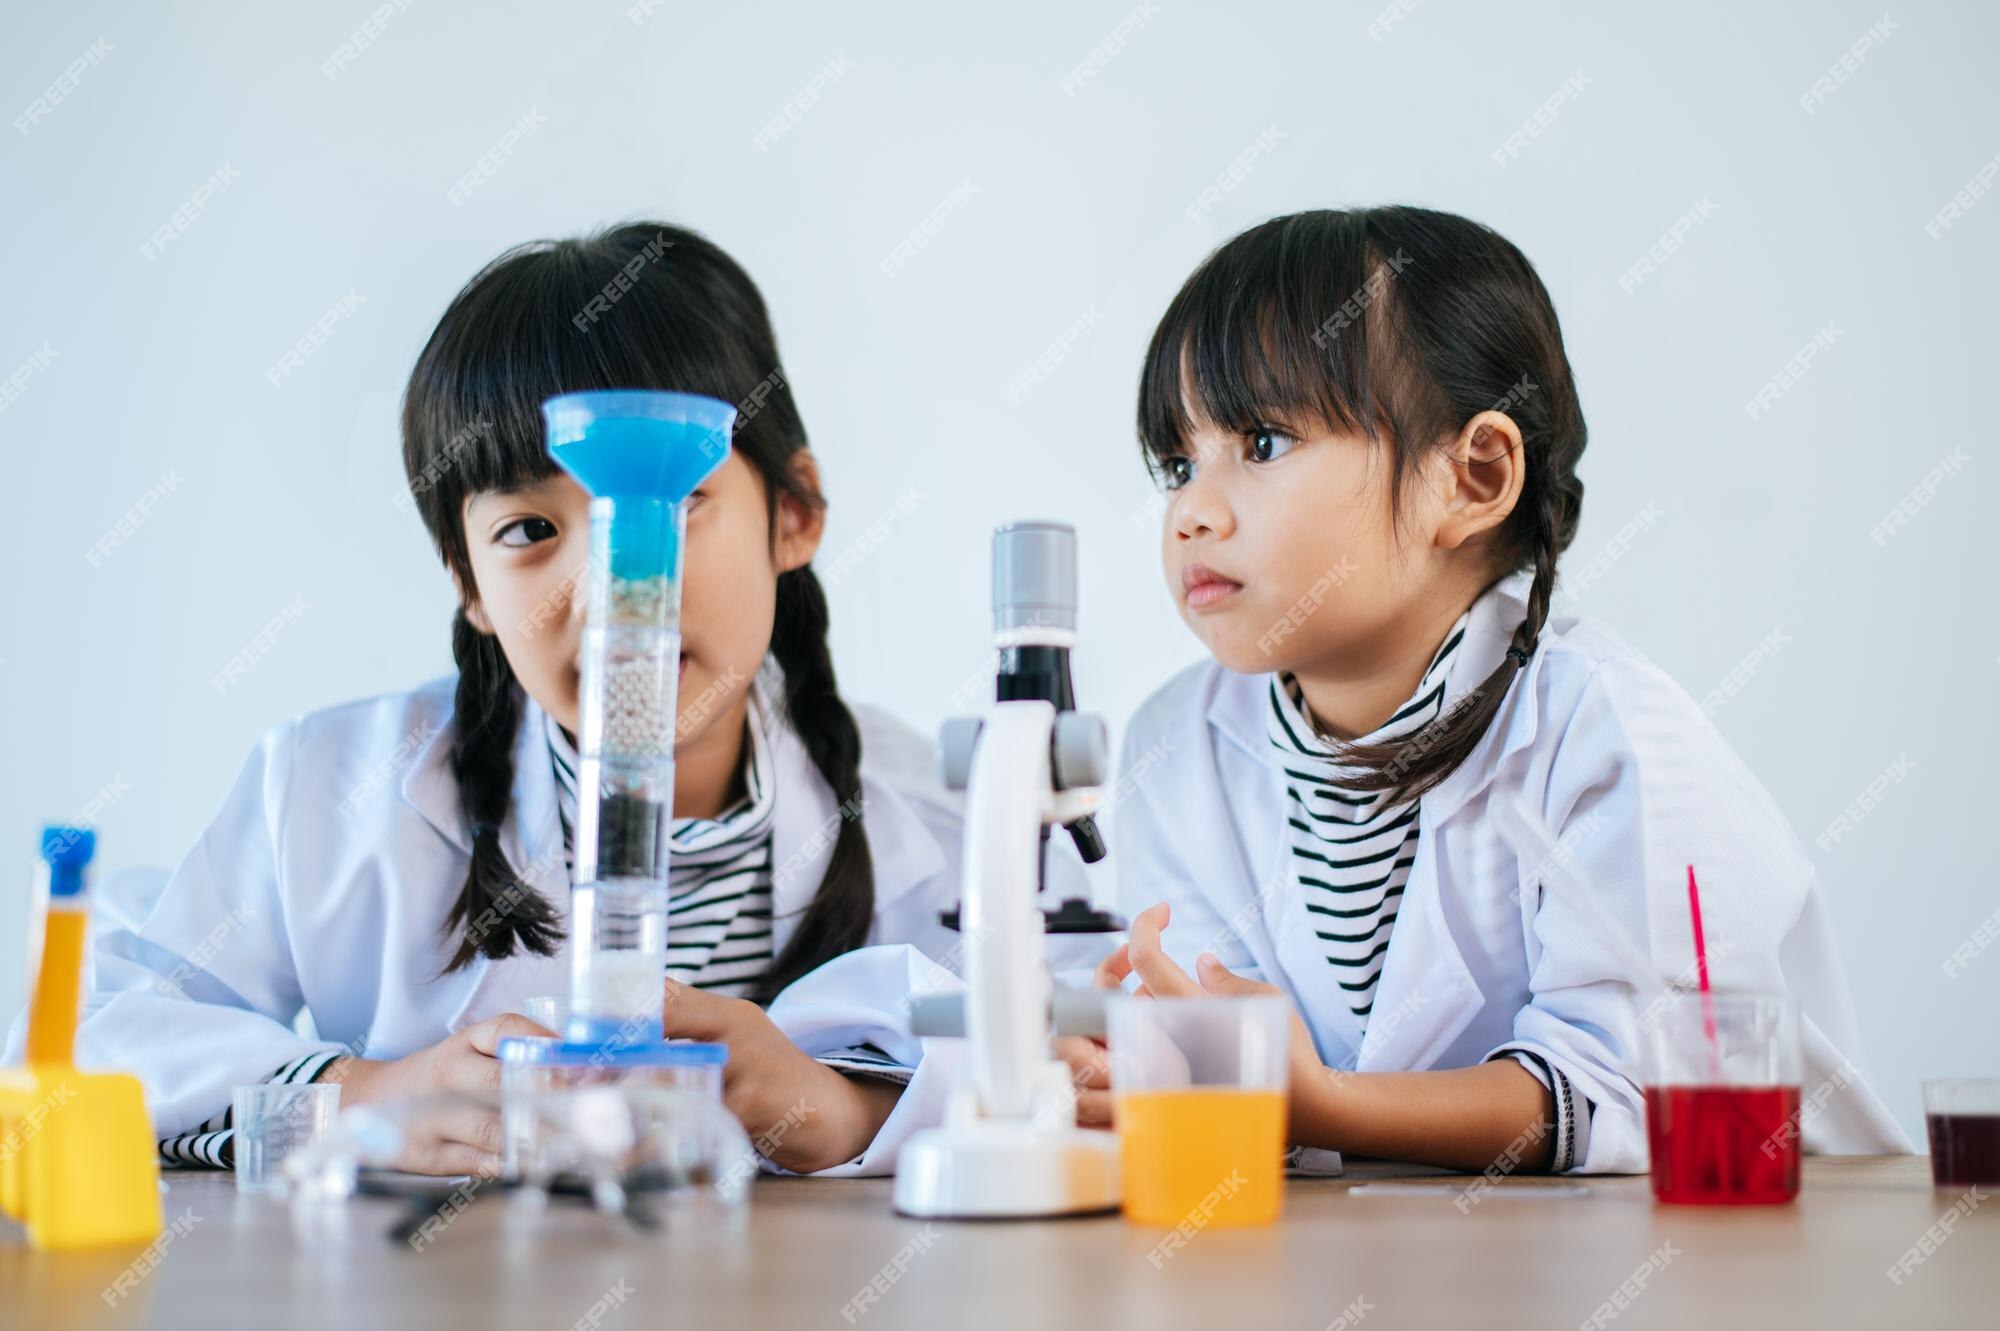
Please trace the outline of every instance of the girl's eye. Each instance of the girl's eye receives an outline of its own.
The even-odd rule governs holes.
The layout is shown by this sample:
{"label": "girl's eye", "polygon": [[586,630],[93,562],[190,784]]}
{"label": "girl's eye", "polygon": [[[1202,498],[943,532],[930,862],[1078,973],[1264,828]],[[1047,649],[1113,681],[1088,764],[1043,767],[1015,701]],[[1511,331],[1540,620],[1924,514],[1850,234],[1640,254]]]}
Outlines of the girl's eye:
{"label": "girl's eye", "polygon": [[1192,460],[1184,456],[1176,456],[1167,459],[1160,468],[1161,483],[1168,491],[1177,490],[1189,483],[1193,479],[1195,469]]}
{"label": "girl's eye", "polygon": [[1271,462],[1287,453],[1296,445],[1297,440],[1281,431],[1267,427],[1260,427],[1251,434],[1249,452],[1252,459],[1258,462]]}
{"label": "girl's eye", "polygon": [[534,517],[520,519],[511,523],[495,535],[496,543],[519,548],[553,538],[557,533],[554,524],[543,518]]}

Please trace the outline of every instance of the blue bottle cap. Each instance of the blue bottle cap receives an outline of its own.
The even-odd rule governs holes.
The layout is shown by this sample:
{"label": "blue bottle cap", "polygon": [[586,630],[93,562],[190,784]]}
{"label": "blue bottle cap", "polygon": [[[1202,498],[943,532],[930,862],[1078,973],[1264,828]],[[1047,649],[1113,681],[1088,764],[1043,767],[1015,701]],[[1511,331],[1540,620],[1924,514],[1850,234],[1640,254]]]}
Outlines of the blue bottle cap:
{"label": "blue bottle cap", "polygon": [[50,867],[50,891],[52,896],[67,897],[81,895],[85,884],[84,871],[94,857],[95,838],[93,829],[56,825],[44,826],[41,837],[41,857]]}
{"label": "blue bottle cap", "polygon": [[684,1041],[656,1041],[626,1044],[565,1040],[552,1037],[510,1037],[500,1040],[497,1053],[503,1064],[534,1066],[583,1066],[618,1069],[664,1067],[720,1067],[727,1063],[728,1050],[725,1044]]}

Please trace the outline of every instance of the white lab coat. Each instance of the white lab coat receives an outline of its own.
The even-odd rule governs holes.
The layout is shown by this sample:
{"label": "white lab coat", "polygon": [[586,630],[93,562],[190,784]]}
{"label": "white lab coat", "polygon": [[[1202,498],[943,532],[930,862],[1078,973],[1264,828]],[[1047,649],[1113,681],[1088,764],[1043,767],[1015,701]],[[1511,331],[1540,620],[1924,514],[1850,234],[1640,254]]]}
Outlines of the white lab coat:
{"label": "white lab coat", "polygon": [[[568,957],[525,954],[442,973],[455,941],[442,927],[467,873],[471,844],[450,766],[452,679],[422,689],[326,709],[274,729],[253,751],[215,819],[179,866],[138,929],[99,912],[79,1042],[79,1062],[138,1074],[160,1138],[192,1130],[227,1106],[233,1086],[257,1082],[300,1055],[335,1048],[391,1060],[432,1045],[468,1023],[518,1008],[525,997],[568,992]],[[863,827],[871,849],[876,892],[871,945],[816,972],[774,1003],[771,1015],[808,1053],[823,1054],[870,1040],[913,1067],[927,1044],[907,1036],[910,993],[953,987],[958,936],[938,924],[938,912],[958,901],[961,801],[937,780],[929,742],[883,714],[855,708],[863,736]],[[782,949],[823,876],[838,826],[837,802],[797,737],[781,720],[774,727],[774,946]],[[567,917],[569,891],[542,711],[529,699],[516,742],[512,809],[499,834],[511,865]],[[902,1138],[940,1117],[950,1056],[918,1069],[895,1112],[863,1156],[828,1173],[886,1173]],[[1050,874],[1069,892],[1082,892],[1079,868],[1052,852]],[[9,1050],[18,1059],[24,1022],[17,1024]]]}
{"label": "white lab coat", "polygon": [[[1578,1135],[1577,1172],[1644,1172],[1648,1161],[1639,1048],[1641,1002],[1603,933],[1540,882],[1542,865],[1522,862],[1487,810],[1489,799],[1522,799],[1556,835],[1601,906],[1669,980],[1694,973],[1684,874],[1697,865],[1706,932],[1718,987],[1789,990],[1802,1007],[1804,1147],[1833,1154],[1909,1151],[1907,1138],[1858,1075],[1859,1039],[1813,866],[1770,798],[1683,689],[1618,638],[1592,621],[1558,615],[1468,761],[1420,800],[1420,838],[1363,1039],[1289,878],[1286,794],[1267,734],[1269,675],[1241,676],[1208,662],[1181,673],[1147,701],[1128,728],[1111,834],[1121,912],[1171,902],[1165,949],[1190,972],[1200,951],[1213,950],[1229,969],[1281,986],[1304,1017],[1325,1063],[1365,1071],[1469,1067],[1505,1049],[1527,1050],[1553,1062],[1593,1106]],[[1470,658],[1497,660],[1524,612],[1525,577],[1511,578],[1476,603],[1466,632]]]}

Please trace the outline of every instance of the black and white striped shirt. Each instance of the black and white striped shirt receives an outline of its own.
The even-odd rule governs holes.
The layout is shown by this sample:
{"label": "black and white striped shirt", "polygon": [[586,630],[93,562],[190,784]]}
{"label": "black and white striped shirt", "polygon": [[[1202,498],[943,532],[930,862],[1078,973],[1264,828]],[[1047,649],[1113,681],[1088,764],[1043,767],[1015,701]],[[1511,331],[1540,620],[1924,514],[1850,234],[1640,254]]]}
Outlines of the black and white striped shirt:
{"label": "black and white striped shirt", "polygon": [[[1280,672],[1271,679],[1268,732],[1285,779],[1292,885],[1354,1015],[1365,1028],[1401,900],[1416,853],[1420,827],[1417,804],[1386,805],[1380,793],[1352,792],[1342,782],[1349,773],[1339,762],[1337,743],[1319,736],[1295,677]],[[1448,632],[1411,698],[1385,724],[1356,742],[1379,743],[1408,737],[1444,712],[1447,683],[1465,633],[1469,611]]]}
{"label": "black and white striped shirt", "polygon": [[[750,997],[774,960],[772,819],[776,795],[768,729],[768,710],[760,688],[752,688],[746,712],[745,798],[714,819],[676,818],[671,823],[669,866],[670,897],[666,969],[669,976],[699,988],[732,997]],[[573,841],[578,806],[578,751],[552,717],[546,727],[555,772],[566,859],[574,878]]]}
{"label": "black and white striped shirt", "polygon": [[[1355,1018],[1365,1032],[1399,907],[1415,859],[1421,830],[1420,805],[1385,806],[1380,795],[1344,790],[1336,745],[1318,735],[1295,679],[1283,674],[1272,677],[1269,734],[1285,778],[1291,883],[1330,964],[1342,972],[1339,982]],[[1356,742],[1376,743],[1407,737],[1439,717],[1497,665],[1505,645],[1489,636],[1465,644],[1471,609],[1447,633],[1412,696],[1383,726]],[[1510,1043],[1493,1051],[1487,1059],[1514,1058],[1550,1091],[1553,1107],[1551,1172],[1566,1172],[1586,1154],[1592,1104],[1558,1066],[1539,1051]],[[1461,672],[1467,683],[1454,691],[1450,685]]]}

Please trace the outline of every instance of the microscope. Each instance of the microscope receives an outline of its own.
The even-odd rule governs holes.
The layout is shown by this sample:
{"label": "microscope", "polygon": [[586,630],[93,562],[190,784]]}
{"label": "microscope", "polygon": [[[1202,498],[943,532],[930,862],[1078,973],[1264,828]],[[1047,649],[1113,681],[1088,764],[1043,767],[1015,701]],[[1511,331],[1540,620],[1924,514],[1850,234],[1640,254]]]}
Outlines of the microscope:
{"label": "microscope", "polygon": [[[1039,700],[1051,704],[1059,716],[1076,712],[1069,654],[1076,638],[1076,546],[1074,529],[1063,523],[1018,521],[996,529],[993,546],[992,595],[997,663],[995,686],[996,702]],[[949,721],[940,739],[945,779],[952,789],[964,790],[981,723],[977,717]],[[1095,910],[1086,898],[1069,897],[1044,912],[1046,933],[1112,933],[1125,927],[1113,916]],[[1063,824],[1084,864],[1104,860],[1108,849],[1092,815],[1087,813]],[[1038,882],[1046,890],[1046,851],[1051,828],[1046,823],[1040,830],[1041,863]],[[940,921],[949,929],[960,930],[959,910],[944,911]],[[1102,722],[1081,716],[1077,721],[1102,731]]]}
{"label": "microscope", "polygon": [[944,921],[964,934],[965,992],[925,998],[912,1005],[913,1032],[964,1037],[967,1054],[941,1126],[914,1135],[900,1152],[894,1194],[896,1210],[911,1216],[973,1218],[1033,1217],[1114,1209],[1120,1192],[1116,1137],[1074,1125],[1075,1092],[1067,1065],[1050,1054],[1051,1034],[1083,1031],[1071,1014],[1092,1009],[1089,996],[1058,993],[1046,962],[1046,933],[1114,932],[1124,924],[1081,898],[1068,898],[1047,913],[1039,907],[1051,828],[1066,828],[1087,863],[1103,858],[1105,846],[1093,819],[1111,763],[1102,719],[1075,710],[1070,664],[1076,621],[1075,530],[1061,523],[1031,522],[1004,525],[994,532],[993,601],[998,664],[994,702],[983,717],[948,720],[940,735],[940,766],[947,786],[966,792],[962,902]]}

